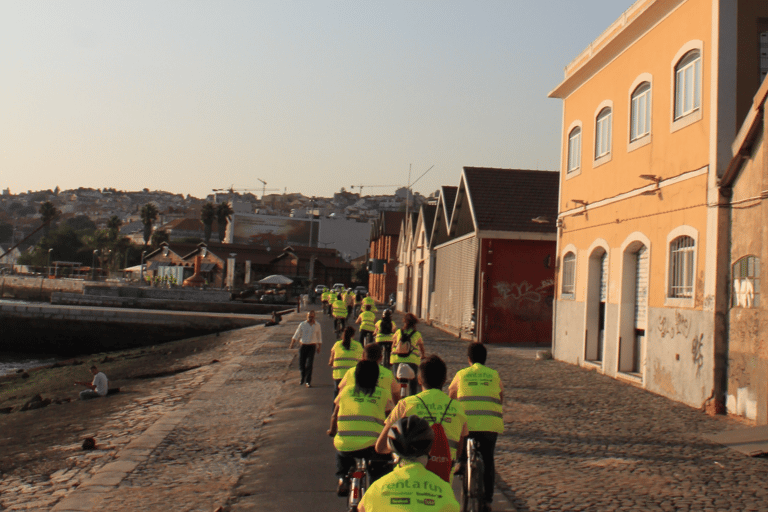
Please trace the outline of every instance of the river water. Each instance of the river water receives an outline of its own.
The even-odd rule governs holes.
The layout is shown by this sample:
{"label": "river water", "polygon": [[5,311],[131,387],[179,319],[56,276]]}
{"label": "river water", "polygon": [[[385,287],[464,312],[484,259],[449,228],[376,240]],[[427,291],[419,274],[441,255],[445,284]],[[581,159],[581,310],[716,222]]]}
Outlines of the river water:
{"label": "river water", "polygon": [[[44,354],[32,354],[20,352],[4,352],[0,351],[0,376],[14,372],[20,369],[27,369],[52,364],[61,358],[54,355]],[[28,304],[31,302],[4,299],[0,299],[0,304]],[[0,336],[4,336],[1,332]]]}

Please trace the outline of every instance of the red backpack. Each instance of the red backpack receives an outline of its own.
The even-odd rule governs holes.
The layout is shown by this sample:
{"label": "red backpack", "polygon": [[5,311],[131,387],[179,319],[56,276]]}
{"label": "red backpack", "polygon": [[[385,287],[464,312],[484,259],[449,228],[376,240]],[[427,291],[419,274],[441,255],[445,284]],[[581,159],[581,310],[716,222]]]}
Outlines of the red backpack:
{"label": "red backpack", "polygon": [[421,398],[417,396],[424,406],[431,421],[434,438],[433,444],[429,454],[429,460],[425,467],[447,482],[450,482],[450,477],[452,465],[452,461],[448,439],[442,423],[446,415],[453,400],[449,401],[439,422],[432,416],[426,404]]}

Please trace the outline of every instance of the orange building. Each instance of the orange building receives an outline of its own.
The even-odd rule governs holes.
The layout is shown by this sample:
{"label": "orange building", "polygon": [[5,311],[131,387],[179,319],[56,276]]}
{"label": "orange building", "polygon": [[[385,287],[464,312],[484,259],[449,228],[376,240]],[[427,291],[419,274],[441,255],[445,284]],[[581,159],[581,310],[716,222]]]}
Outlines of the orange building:
{"label": "orange building", "polygon": [[565,68],[565,78],[548,96],[563,99],[563,115],[554,358],[588,367],[696,407],[709,402],[722,407],[726,398],[728,282],[727,212],[717,184],[731,161],[731,146],[761,81],[760,35],[768,30],[768,2],[761,0],[638,0]]}

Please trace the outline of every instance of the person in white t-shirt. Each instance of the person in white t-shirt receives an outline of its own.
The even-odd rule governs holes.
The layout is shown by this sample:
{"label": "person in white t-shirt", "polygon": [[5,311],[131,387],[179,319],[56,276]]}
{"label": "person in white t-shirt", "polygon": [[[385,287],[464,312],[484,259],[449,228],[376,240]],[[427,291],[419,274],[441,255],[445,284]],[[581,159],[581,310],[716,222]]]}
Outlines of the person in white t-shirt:
{"label": "person in white t-shirt", "polygon": [[80,392],[80,399],[84,400],[106,396],[108,392],[108,380],[105,374],[99,371],[95,365],[91,366],[90,370],[94,377],[92,382],[79,381],[74,384],[79,385],[89,388]]}

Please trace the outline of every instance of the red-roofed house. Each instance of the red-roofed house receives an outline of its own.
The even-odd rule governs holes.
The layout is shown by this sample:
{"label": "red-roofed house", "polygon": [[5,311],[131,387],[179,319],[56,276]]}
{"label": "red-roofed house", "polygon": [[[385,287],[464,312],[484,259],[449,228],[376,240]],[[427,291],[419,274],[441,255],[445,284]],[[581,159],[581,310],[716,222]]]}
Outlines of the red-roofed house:
{"label": "red-roofed house", "polygon": [[430,320],[437,326],[466,338],[488,343],[551,344],[552,308],[554,289],[558,184],[559,174],[545,171],[465,167],[452,205],[448,203],[450,192],[441,196],[436,213],[430,243],[434,258],[434,283],[430,291]]}

